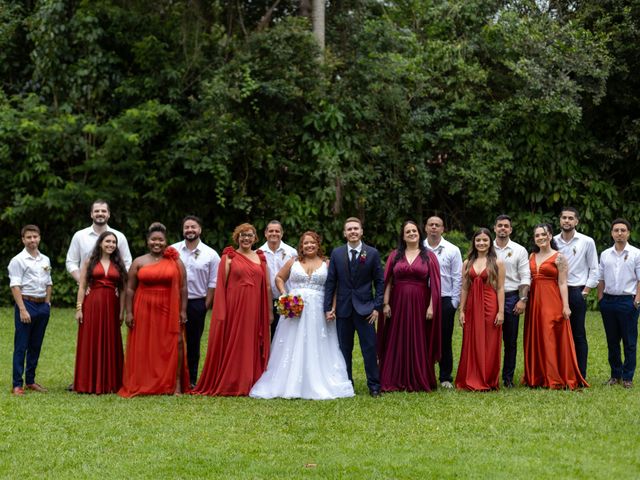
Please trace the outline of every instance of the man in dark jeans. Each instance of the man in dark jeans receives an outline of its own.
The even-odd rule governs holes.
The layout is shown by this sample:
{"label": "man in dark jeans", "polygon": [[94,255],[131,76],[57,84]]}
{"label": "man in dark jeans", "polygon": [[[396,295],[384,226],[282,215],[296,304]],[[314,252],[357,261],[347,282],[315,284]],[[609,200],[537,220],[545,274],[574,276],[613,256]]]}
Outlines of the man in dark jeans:
{"label": "man in dark jeans", "polygon": [[507,215],[498,215],[494,225],[494,231],[496,235],[494,245],[497,256],[505,263],[505,297],[503,330],[504,358],[502,374],[504,387],[510,388],[514,386],[513,379],[516,363],[519,321],[519,316],[525,311],[531,279],[528,254],[525,248],[509,238],[512,232],[511,218]]}
{"label": "man in dark jeans", "polygon": [[439,364],[439,380],[443,388],[452,389],[453,370],[452,338],[455,313],[459,305],[462,281],[462,259],[460,249],[443,238],[444,224],[443,219],[437,216],[428,217],[425,227],[426,237],[425,246],[437,256],[440,268],[441,283],[442,335],[441,358]]}

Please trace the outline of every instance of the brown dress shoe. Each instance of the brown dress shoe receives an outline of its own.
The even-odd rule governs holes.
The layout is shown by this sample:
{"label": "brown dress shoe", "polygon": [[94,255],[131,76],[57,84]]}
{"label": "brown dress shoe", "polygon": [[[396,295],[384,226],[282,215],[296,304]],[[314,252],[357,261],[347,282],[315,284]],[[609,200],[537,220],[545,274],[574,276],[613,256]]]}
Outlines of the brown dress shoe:
{"label": "brown dress shoe", "polygon": [[621,383],[621,379],[612,377],[605,382],[604,383],[605,386],[613,386]]}
{"label": "brown dress shoe", "polygon": [[629,389],[633,387],[633,382],[630,380],[627,380],[623,381],[623,386],[625,389]]}
{"label": "brown dress shoe", "polygon": [[24,395],[24,391],[22,387],[18,386],[12,388],[12,394],[18,396],[22,396]]}
{"label": "brown dress shoe", "polygon": [[48,391],[47,389],[37,383],[32,383],[34,384],[28,384],[24,387],[28,390],[32,390],[41,393],[47,393]]}

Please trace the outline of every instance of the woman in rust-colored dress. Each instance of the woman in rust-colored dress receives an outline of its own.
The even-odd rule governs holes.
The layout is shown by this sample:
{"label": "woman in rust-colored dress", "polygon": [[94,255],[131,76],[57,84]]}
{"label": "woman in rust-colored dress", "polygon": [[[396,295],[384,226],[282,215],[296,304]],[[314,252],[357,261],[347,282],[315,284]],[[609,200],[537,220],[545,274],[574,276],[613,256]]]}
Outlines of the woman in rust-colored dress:
{"label": "woman in rust-colored dress", "polygon": [[117,237],[111,232],[107,231],[100,235],[90,256],[83,264],[81,269],[77,301],[76,319],[79,325],[78,332],[73,390],[79,393],[104,394],[117,392],[122,385],[123,358],[123,348],[120,328],[124,317],[125,291],[127,280],[127,271],[119,253]]}
{"label": "woman in rust-colored dress", "polygon": [[245,223],[235,228],[232,239],[238,246],[237,250],[230,247],[224,248],[219,269],[206,358],[201,376],[193,393],[214,396],[246,396],[266,369],[269,356],[270,340],[270,323],[273,319],[271,292],[265,257],[261,250],[253,251],[252,246],[257,240],[256,230],[251,224]]}
{"label": "woman in rust-colored dress", "polygon": [[557,251],[550,224],[539,224],[534,229],[534,252],[530,257],[530,266],[532,277],[531,287],[525,316],[524,339],[524,352],[525,362],[523,383],[531,387],[541,387],[553,389],[574,389],[588,385],[581,375],[577,362],[575,348],[571,331],[567,284],[568,264],[566,258]]}
{"label": "woman in rust-colored dress", "polygon": [[504,321],[504,292],[505,270],[503,262],[496,256],[489,229],[481,228],[473,235],[471,251],[463,265],[463,274],[459,321],[463,329],[463,340],[460,360],[455,382],[456,388],[475,391],[498,390],[499,384],[502,333],[502,325]]}
{"label": "woman in rust-colored dress", "polygon": [[124,397],[131,397],[139,395],[176,394],[188,391],[189,383],[184,336],[184,324],[186,320],[187,291],[185,270],[178,253],[173,247],[167,247],[166,229],[161,223],[153,223],[149,228],[147,239],[149,253],[135,259],[130,269],[126,303],[127,307],[126,323],[129,328],[124,369],[123,385],[118,394]]}

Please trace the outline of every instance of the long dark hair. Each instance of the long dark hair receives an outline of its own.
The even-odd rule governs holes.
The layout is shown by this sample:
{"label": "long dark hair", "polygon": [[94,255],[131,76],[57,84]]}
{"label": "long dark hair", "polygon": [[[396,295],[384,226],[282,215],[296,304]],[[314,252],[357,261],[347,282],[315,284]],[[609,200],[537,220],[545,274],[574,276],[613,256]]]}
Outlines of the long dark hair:
{"label": "long dark hair", "polygon": [[424,232],[416,222],[412,220],[406,220],[402,225],[399,236],[397,244],[397,250],[395,258],[394,257],[392,268],[399,261],[404,257],[406,251],[407,245],[404,239],[404,229],[407,225],[411,224],[415,226],[418,232],[419,236],[418,247],[419,245],[419,255],[422,262],[429,262],[428,252],[424,244],[425,240]]}
{"label": "long dark hair", "polygon": [[[550,245],[552,249],[557,251],[558,249],[557,243],[553,237],[553,228],[551,224],[547,223],[540,223],[535,225],[533,229],[533,233],[535,236],[535,231],[539,228],[543,228],[551,236]],[[535,240],[533,240],[532,251],[534,253],[538,253],[541,249],[536,245]]]}
{"label": "long dark hair", "polygon": [[471,283],[469,274],[472,265],[478,257],[478,252],[475,245],[475,240],[479,235],[484,234],[489,237],[489,249],[487,253],[487,264],[486,266],[488,274],[488,281],[493,287],[497,289],[498,283],[498,274],[497,257],[493,243],[493,239],[490,230],[486,228],[479,228],[474,234],[471,240],[471,247],[467,256],[467,263],[464,272],[467,286]]}
{"label": "long dark hair", "polygon": [[120,275],[118,287],[122,290],[127,282],[127,271],[119,251],[118,244],[118,238],[112,231],[104,231],[98,238],[89,258],[89,261],[86,274],[86,278],[87,286],[90,287],[93,276],[93,270],[101,258],[102,252],[101,244],[106,237],[110,235],[114,237],[116,241],[116,248],[110,256],[110,260],[115,266]]}

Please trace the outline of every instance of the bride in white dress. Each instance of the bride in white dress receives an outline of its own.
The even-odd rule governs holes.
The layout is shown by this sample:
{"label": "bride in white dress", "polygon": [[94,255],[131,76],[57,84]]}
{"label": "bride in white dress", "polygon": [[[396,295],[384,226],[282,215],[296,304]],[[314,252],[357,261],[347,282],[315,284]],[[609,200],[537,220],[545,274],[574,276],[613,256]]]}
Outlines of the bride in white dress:
{"label": "bride in white dress", "polygon": [[[347,375],[345,362],[339,347],[335,321],[327,321],[323,310],[324,287],[327,276],[327,265],[322,257],[319,234],[313,232],[305,232],[301,238],[298,250],[300,260],[291,259],[276,276],[276,284],[281,293],[293,293],[301,296],[304,302],[304,308],[300,318],[291,318],[281,317],[272,342],[271,351],[267,369],[252,389],[249,395],[255,398],[299,398],[320,400],[354,396],[354,389]],[[285,284],[288,280],[291,292],[285,292]]]}

